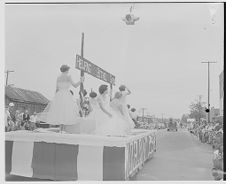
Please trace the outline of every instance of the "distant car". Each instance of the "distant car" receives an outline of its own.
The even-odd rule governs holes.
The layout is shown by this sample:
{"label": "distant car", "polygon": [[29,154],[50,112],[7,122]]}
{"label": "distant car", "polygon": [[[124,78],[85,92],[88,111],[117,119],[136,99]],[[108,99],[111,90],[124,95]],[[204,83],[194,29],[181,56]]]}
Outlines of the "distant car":
{"label": "distant car", "polygon": [[178,131],[177,127],[177,123],[172,121],[171,120],[168,124],[167,132],[168,131]]}

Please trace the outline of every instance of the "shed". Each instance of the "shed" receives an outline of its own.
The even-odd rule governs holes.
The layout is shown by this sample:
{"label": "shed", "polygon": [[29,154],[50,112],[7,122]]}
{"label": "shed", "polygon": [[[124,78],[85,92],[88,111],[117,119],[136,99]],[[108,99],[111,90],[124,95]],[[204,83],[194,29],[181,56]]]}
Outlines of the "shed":
{"label": "shed", "polygon": [[9,86],[6,86],[5,89],[5,105],[7,105],[11,102],[13,102],[15,106],[14,110],[20,110],[25,111],[23,110],[28,109],[30,114],[33,114],[33,112],[42,112],[49,102],[49,101],[45,96],[38,92],[25,89],[18,88]]}

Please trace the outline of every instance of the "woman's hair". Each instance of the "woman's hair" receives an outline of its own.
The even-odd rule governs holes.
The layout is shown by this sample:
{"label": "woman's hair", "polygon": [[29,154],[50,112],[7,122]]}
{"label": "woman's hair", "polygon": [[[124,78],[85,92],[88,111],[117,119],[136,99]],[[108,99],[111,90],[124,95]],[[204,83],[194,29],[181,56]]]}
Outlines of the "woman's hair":
{"label": "woman's hair", "polygon": [[70,67],[66,65],[62,65],[60,68],[60,70],[62,73],[67,71],[71,68]]}
{"label": "woman's hair", "polygon": [[118,99],[122,97],[122,94],[120,92],[116,92],[114,96],[115,99]]}
{"label": "woman's hair", "polygon": [[131,111],[134,112],[137,110],[134,108],[132,108]]}
{"label": "woman's hair", "polygon": [[92,99],[93,98],[97,97],[97,93],[92,91],[89,95]]}
{"label": "woman's hair", "polygon": [[99,93],[102,94],[106,91],[107,91],[108,87],[107,85],[101,85],[99,88]]}
{"label": "woman's hair", "polygon": [[128,104],[127,103],[127,107],[129,110],[131,106]]}
{"label": "woman's hair", "polygon": [[120,91],[125,91],[126,87],[125,85],[121,85],[119,88]]}

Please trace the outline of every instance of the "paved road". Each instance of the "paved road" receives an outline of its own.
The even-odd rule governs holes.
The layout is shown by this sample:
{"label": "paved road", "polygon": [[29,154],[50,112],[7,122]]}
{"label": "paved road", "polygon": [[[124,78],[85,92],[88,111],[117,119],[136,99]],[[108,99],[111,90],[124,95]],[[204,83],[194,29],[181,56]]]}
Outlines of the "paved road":
{"label": "paved road", "polygon": [[210,145],[204,144],[199,142],[198,139],[185,130],[180,130],[177,132],[168,132],[165,130],[160,130],[157,134],[157,151],[152,159],[146,163],[146,164],[134,179],[139,181],[162,180],[160,181],[173,180],[177,181],[180,180],[213,180],[211,171],[212,167],[212,149]]}

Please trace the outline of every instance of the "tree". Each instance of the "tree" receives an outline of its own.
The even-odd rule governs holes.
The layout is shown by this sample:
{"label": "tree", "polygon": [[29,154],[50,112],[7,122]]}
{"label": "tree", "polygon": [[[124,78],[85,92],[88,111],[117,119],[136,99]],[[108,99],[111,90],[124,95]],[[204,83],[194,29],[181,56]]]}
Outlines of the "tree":
{"label": "tree", "polygon": [[195,120],[200,122],[201,118],[205,118],[206,116],[205,109],[204,104],[205,106],[205,102],[201,102],[201,98],[198,99],[200,100],[195,100],[195,102],[192,102],[190,106],[190,111],[189,118],[194,118]]}
{"label": "tree", "polygon": [[183,113],[181,120],[181,124],[187,124],[187,119],[189,118],[188,115],[184,114]]}

